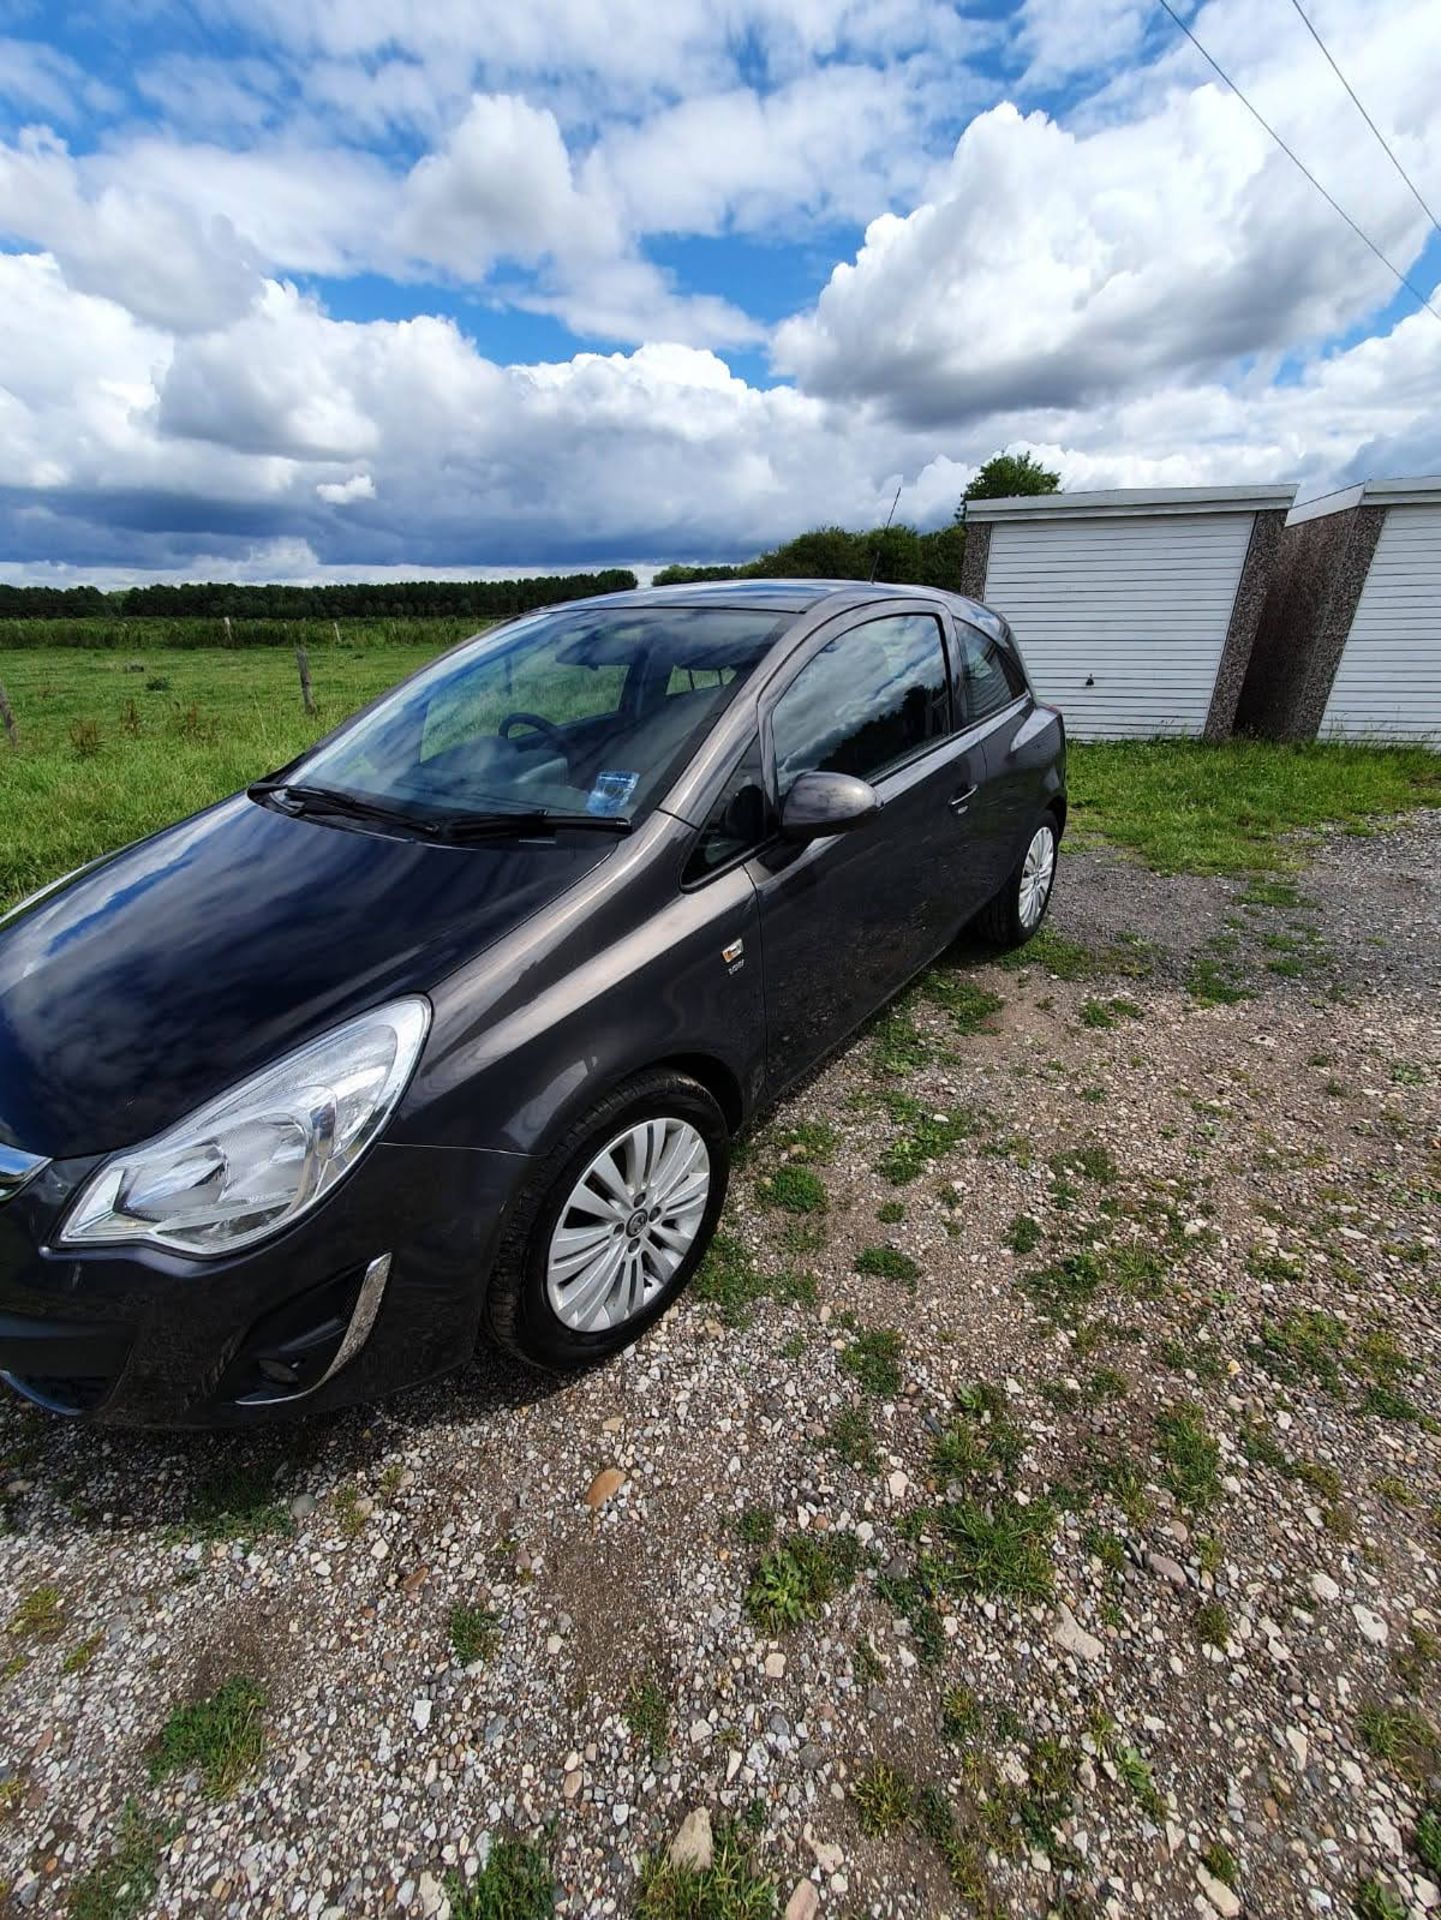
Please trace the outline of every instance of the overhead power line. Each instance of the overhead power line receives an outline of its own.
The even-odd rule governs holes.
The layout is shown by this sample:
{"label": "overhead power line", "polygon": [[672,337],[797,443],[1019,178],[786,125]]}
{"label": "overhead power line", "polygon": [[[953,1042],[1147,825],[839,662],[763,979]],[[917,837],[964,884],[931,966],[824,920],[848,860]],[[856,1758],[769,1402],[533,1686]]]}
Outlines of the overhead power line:
{"label": "overhead power line", "polygon": [[1227,87],[1233,93],[1262,128],[1346,224],[1405,289],[1441,324],[1441,313],[1422,290],[1401,271],[1328,191],[1213,57],[1168,0],[1157,1]]}
{"label": "overhead power line", "polygon": [[1292,5],[1350,97],[1352,101],[1435,231],[1441,235],[1441,224],[1391,146],[1362,102],[1311,20],[1302,7],[1299,0],[1291,0]]}

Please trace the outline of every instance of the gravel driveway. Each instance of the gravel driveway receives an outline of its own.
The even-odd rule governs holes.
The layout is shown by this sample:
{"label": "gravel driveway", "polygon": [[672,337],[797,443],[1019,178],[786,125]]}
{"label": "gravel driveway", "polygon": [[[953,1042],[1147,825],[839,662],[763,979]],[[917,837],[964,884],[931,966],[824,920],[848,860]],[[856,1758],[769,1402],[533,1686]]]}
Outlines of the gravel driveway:
{"label": "gravel driveway", "polygon": [[[1363,1884],[1368,1920],[1441,1904],[1441,1822],[1424,1819],[1441,1763],[1437,1303],[1441,1266],[1441,813],[1323,844],[1293,885],[1157,876],[1101,851],[1065,863],[1050,932],[1013,967],[958,954],[748,1141],[719,1247],[688,1299],[636,1350],[582,1380],[540,1383],[492,1360],[375,1410],[253,1441],[114,1436],[0,1409],[0,1912],[46,1914],[531,1914],[548,1866],[563,1913],[765,1914],[864,1914],[1346,1915]],[[704,1880],[663,1864],[688,1814],[684,1841]]]}

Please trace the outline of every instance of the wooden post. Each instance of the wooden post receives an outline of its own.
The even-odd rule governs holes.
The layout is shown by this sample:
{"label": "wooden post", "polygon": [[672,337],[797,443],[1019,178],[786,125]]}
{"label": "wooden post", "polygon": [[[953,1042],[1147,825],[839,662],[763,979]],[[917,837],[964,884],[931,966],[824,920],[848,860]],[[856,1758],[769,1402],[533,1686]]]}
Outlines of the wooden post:
{"label": "wooden post", "polygon": [[333,619],[332,624],[335,641],[338,647],[341,642],[341,637],[338,620]]}
{"label": "wooden post", "polygon": [[232,644],[233,640],[231,622],[231,617],[226,613],[223,617],[225,633],[225,643],[228,648]]}
{"label": "wooden post", "polygon": [[19,736],[18,725],[4,685],[0,682],[0,720],[3,724],[12,747],[19,748]]}
{"label": "wooden post", "polygon": [[308,653],[304,646],[296,646],[295,653],[300,681],[304,709],[307,714],[314,714],[316,710],[311,681]]}

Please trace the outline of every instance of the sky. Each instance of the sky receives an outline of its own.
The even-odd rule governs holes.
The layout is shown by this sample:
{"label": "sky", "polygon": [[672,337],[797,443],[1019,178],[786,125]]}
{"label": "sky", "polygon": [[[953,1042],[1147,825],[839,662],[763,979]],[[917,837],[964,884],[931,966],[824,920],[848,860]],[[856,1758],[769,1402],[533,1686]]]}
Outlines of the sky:
{"label": "sky", "polygon": [[[1297,481],[1306,495],[1361,478],[1441,469],[1441,326],[1356,238],[1150,0],[229,0],[0,0],[0,579],[109,585],[145,578],[323,579],[738,559],[817,523],[877,524],[900,486],[899,520],[943,524],[976,466],[999,448],[1032,450],[1073,488]],[[1441,243],[1288,0],[1176,0],[1193,31],[1388,258],[1441,308]],[[1311,20],[1433,209],[1441,205],[1441,7],[1436,0],[1304,0]]]}

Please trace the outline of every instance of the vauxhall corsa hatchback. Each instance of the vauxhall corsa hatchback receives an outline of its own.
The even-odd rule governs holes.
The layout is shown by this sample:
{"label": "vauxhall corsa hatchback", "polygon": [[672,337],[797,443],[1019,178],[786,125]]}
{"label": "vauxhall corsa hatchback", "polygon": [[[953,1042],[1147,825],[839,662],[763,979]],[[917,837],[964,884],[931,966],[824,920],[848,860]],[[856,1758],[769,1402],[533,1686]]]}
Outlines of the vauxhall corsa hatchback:
{"label": "vauxhall corsa hatchback", "polygon": [[521,617],[445,654],[290,765],[235,796],[44,889],[0,920],[0,1371],[13,1389],[56,1412],[144,1426],[236,1424],[368,1398],[464,1362],[483,1334],[544,1367],[584,1365],[633,1341],[695,1272],[721,1210],[734,1134],[932,960],[972,920],[1000,944],[1028,940],[1046,914],[1066,812],[1063,722],[1034,698],[1006,623],[980,605],[937,591],[846,583],[748,581],[610,596]]}

